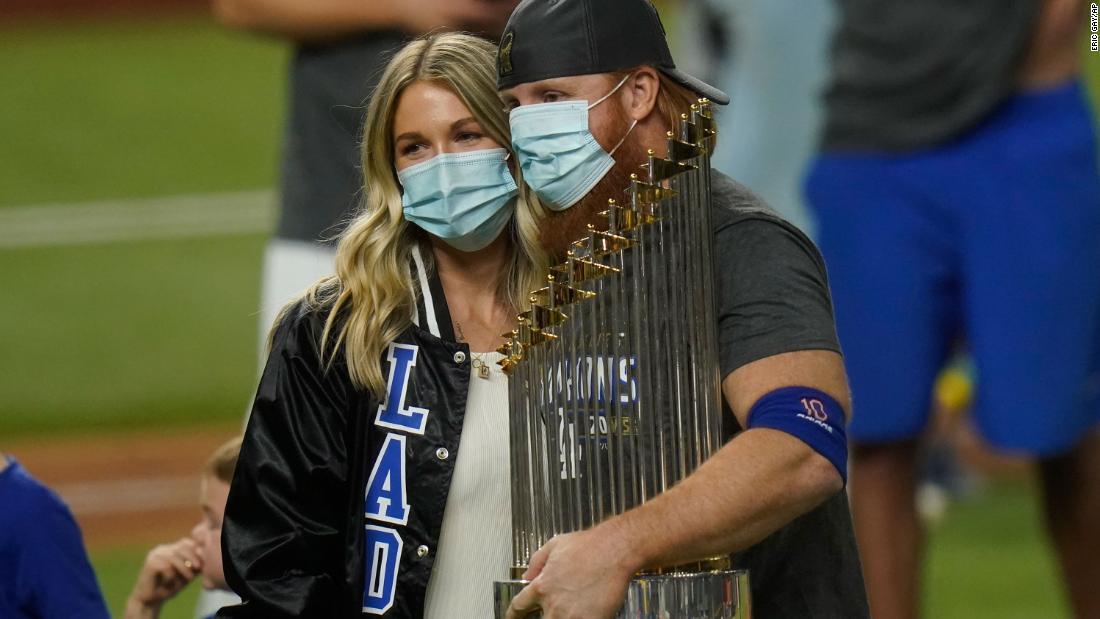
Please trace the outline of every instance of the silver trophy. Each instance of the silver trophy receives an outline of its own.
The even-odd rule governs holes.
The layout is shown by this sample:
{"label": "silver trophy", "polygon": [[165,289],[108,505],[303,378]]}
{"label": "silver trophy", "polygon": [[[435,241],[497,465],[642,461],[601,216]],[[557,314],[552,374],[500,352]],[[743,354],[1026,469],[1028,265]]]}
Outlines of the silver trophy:
{"label": "silver trophy", "polygon": [[[511,600],[526,583],[519,579],[537,550],[554,535],[581,530],[624,512],[675,485],[721,447],[721,395],[715,311],[709,161],[716,133],[708,102],[701,99],[668,135],[668,159],[651,156],[640,177],[635,174],[622,202],[610,201],[604,226],[589,226],[588,235],[574,243],[564,263],[553,268],[546,287],[532,293],[532,309],[520,316],[519,327],[500,350],[507,356],[500,364],[509,373],[513,579],[494,584],[496,616],[502,619]],[[640,573],[631,582],[619,617],[634,619],[738,619],[750,617],[747,572],[731,570],[726,556]]]}

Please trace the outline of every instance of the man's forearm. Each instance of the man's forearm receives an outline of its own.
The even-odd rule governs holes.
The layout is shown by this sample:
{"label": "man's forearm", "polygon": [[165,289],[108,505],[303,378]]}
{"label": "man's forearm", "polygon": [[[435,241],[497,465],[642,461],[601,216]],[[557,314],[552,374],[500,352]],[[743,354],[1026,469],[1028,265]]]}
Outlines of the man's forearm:
{"label": "man's forearm", "polygon": [[1085,4],[1082,0],[1043,0],[1040,4],[1032,37],[1019,72],[1020,84],[1027,88],[1041,88],[1062,82],[1080,71],[1081,30],[1088,19]]}
{"label": "man's forearm", "polygon": [[788,522],[812,509],[841,489],[843,485],[840,475],[826,459],[792,436],[771,429],[756,429],[743,432],[706,461],[698,470],[671,489],[629,512],[598,525],[597,531],[612,537],[637,571],[649,567],[672,566],[742,550],[758,542]]}
{"label": "man's forearm", "polygon": [[298,0],[213,0],[213,7],[216,15],[221,22],[231,27],[280,36],[303,42],[331,40],[366,30],[400,29],[400,13],[392,0],[312,0],[305,2]]}

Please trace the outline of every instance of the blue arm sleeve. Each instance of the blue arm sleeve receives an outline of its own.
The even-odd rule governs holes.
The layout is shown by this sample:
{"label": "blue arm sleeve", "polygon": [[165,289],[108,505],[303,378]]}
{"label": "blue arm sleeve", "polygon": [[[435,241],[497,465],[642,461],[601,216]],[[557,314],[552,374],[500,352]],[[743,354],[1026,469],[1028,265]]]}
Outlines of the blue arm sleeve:
{"label": "blue arm sleeve", "polygon": [[28,529],[23,537],[23,564],[31,578],[25,581],[33,608],[44,618],[78,617],[92,619],[109,619],[109,614],[84,546],[80,530],[70,511],[52,492],[46,491],[36,502],[37,508],[33,518],[25,520]]}
{"label": "blue arm sleeve", "polygon": [[750,410],[747,422],[749,428],[768,428],[784,432],[798,438],[832,463],[846,484],[847,478],[847,446],[845,426],[845,416],[843,408],[834,398],[819,390],[806,387],[791,386],[774,390],[760,398]]}

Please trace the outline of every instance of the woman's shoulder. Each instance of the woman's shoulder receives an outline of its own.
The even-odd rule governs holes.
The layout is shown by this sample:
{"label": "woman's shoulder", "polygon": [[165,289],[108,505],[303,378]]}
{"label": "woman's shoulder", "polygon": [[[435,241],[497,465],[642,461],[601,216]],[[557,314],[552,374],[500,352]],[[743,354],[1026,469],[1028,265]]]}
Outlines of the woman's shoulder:
{"label": "woman's shoulder", "polygon": [[310,330],[320,327],[327,323],[335,308],[335,300],[325,297],[311,298],[308,294],[295,299],[287,304],[282,311],[278,319],[278,328],[287,328],[295,330]]}
{"label": "woman's shoulder", "polygon": [[[343,312],[336,310],[336,295],[324,290],[313,289],[308,293],[288,303],[279,314],[270,336],[270,347],[273,354],[277,351],[294,356],[304,356],[319,358],[326,342],[334,342],[339,338]],[[336,355],[338,360],[343,355]]]}

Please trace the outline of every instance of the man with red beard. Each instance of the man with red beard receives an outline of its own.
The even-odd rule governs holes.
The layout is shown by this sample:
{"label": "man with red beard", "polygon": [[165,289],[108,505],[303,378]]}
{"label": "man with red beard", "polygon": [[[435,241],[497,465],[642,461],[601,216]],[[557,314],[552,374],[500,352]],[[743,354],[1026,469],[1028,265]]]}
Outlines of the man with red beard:
{"label": "man with red beard", "polygon": [[[715,171],[712,186],[719,355],[724,403],[738,427],[724,447],[675,487],[636,508],[586,530],[555,537],[534,555],[524,577],[532,582],[513,600],[508,617],[521,617],[540,608],[547,619],[612,617],[621,605],[630,577],[646,568],[677,565],[730,552],[734,566],[751,570],[754,619],[824,617],[849,619],[869,616],[845,488],[847,449],[843,435],[850,398],[836,336],[824,264],[815,246],[795,227],[778,217],[747,189]],[[663,156],[671,124],[701,96],[725,105],[726,94],[676,69],[657,12],[647,0],[525,0],[514,11],[502,37],[498,59],[498,87],[511,112],[512,138],[525,179],[552,213],[542,224],[544,247],[559,257],[624,189],[650,149]]]}

